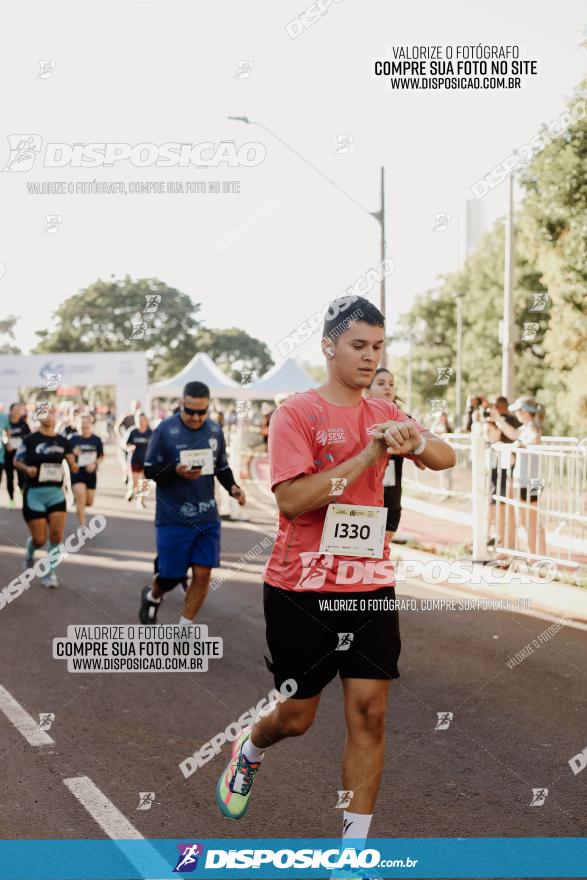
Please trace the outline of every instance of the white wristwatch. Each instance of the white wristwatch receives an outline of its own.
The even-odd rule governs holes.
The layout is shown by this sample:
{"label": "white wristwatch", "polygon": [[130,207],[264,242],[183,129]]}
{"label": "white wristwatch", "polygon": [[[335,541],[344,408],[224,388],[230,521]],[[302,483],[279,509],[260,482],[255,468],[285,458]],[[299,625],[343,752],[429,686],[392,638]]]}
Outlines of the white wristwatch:
{"label": "white wristwatch", "polygon": [[411,454],[415,456],[419,456],[424,450],[426,446],[427,441],[426,438],[422,437],[420,442],[417,447],[413,450]]}

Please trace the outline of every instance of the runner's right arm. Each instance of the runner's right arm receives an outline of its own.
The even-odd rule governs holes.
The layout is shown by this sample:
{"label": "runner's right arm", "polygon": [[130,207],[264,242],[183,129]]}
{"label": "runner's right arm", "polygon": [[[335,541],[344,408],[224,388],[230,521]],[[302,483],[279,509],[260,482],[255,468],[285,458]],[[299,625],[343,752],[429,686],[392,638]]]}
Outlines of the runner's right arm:
{"label": "runner's right arm", "polygon": [[282,408],[275,413],[271,421],[269,436],[270,458],[273,449],[279,448],[281,461],[287,462],[287,468],[272,475],[272,486],[279,509],[287,519],[292,520],[301,514],[325,507],[335,498],[333,481],[339,478],[346,479],[346,485],[350,485],[368,468],[375,464],[380,456],[387,456],[387,444],[381,439],[373,438],[362,451],[339,465],[324,471],[313,473],[314,467],[311,426],[305,424],[288,408]]}
{"label": "runner's right arm", "polygon": [[37,473],[37,468],[33,466],[28,467],[26,460],[28,453],[28,447],[25,441],[23,443],[16,453],[13,464],[15,469],[28,476],[35,477]]}
{"label": "runner's right arm", "polygon": [[164,434],[159,425],[155,430],[148,443],[144,464],[144,472],[145,478],[153,480],[158,485],[172,482],[179,477],[192,480],[199,477],[201,468],[191,470],[185,465],[180,465],[176,459],[175,452],[168,451]]}

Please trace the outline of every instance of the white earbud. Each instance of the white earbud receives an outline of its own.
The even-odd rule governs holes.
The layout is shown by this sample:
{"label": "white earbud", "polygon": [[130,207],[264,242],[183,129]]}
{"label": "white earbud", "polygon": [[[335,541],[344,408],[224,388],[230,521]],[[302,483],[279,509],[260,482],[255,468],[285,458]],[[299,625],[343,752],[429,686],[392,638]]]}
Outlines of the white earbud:
{"label": "white earbud", "polygon": [[326,347],[325,350],[326,354],[331,358],[335,357],[334,356],[334,352],[332,348],[330,347]]}

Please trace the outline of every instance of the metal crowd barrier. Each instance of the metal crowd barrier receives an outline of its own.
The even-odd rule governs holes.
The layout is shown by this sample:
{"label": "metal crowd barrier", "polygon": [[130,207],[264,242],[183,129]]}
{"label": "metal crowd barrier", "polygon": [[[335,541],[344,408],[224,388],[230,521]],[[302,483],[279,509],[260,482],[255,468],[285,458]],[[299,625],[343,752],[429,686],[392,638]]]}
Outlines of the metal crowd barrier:
{"label": "metal crowd barrier", "polygon": [[[415,504],[425,502],[426,515],[470,523],[473,533],[473,559],[491,559],[487,546],[491,506],[496,510],[492,518],[497,536],[494,551],[499,554],[520,556],[532,560],[547,557],[564,566],[576,567],[587,564],[587,449],[573,437],[543,437],[540,445],[515,450],[507,443],[487,444],[483,437],[475,434],[446,434],[441,437],[452,446],[457,456],[456,466],[449,472],[420,471],[409,462],[405,463],[402,484],[406,502],[413,498]],[[497,471],[496,486],[492,489],[492,469]]]}

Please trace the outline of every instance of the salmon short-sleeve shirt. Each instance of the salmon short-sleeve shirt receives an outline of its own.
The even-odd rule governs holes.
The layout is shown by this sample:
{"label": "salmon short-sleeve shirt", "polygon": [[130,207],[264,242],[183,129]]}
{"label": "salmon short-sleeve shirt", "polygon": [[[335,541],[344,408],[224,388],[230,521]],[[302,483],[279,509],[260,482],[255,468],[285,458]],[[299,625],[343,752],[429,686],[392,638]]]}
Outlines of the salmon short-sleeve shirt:
{"label": "salmon short-sleeve shirt", "polygon": [[[293,396],[272,415],[269,432],[269,458],[272,491],[282,481],[331,469],[356,455],[369,444],[374,426],[390,420],[405,421],[410,417],[391,402],[381,399],[362,399],[360,404],[352,407],[330,404],[313,389]],[[395,584],[393,565],[389,559],[389,543],[385,538],[383,559],[343,556],[318,552],[327,509],[326,505],[320,509],[299,515],[290,522],[280,511],[279,527],[273,550],[264,570],[264,580],[270,585],[290,590],[319,590],[323,592],[371,591]],[[332,498],[332,503],[383,507],[383,475],[388,461],[383,455],[377,463],[366,469],[343,493]],[[419,432],[426,429],[418,423],[414,422]]]}

